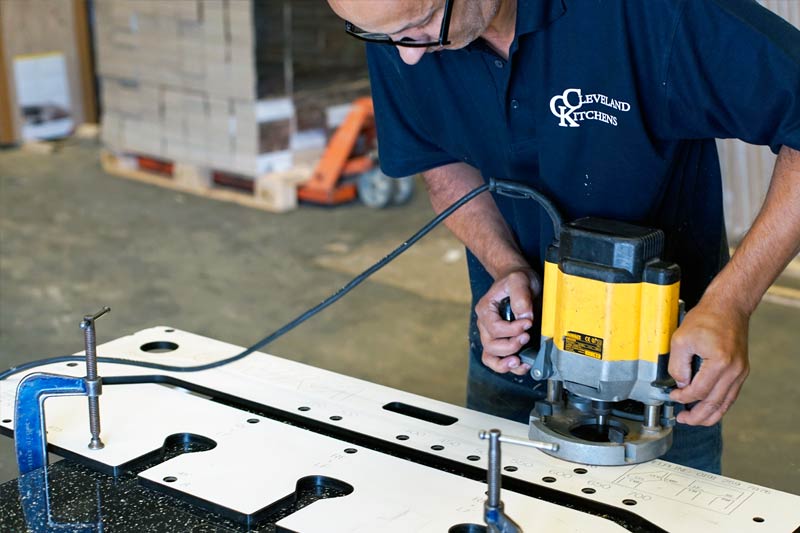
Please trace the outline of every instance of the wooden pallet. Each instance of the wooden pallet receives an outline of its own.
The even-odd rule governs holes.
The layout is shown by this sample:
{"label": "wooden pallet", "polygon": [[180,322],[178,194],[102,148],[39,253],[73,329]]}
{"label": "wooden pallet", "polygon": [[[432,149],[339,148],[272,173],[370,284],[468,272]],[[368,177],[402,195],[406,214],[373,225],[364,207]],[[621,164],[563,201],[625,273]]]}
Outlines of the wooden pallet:
{"label": "wooden pallet", "polygon": [[195,165],[130,153],[115,153],[109,150],[102,150],[100,155],[102,168],[109,174],[221,201],[231,202],[248,207],[274,212],[285,212],[297,208],[297,186],[311,177],[313,167],[306,163],[297,164],[291,170],[262,175],[254,179]]}

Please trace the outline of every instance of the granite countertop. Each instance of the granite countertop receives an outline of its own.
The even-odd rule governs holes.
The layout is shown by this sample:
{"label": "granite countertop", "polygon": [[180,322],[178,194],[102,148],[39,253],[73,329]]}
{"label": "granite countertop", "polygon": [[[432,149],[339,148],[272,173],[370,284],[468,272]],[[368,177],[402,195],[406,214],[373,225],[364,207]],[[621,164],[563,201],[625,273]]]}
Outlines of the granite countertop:
{"label": "granite countertop", "polygon": [[84,532],[188,533],[289,532],[284,528],[279,529],[273,524],[297,508],[297,502],[284,505],[250,527],[233,522],[220,515],[200,509],[171,497],[140,486],[135,472],[115,478],[64,459],[44,469],[37,470],[0,485],[0,531],[18,533],[29,532],[38,533],[55,531]]}

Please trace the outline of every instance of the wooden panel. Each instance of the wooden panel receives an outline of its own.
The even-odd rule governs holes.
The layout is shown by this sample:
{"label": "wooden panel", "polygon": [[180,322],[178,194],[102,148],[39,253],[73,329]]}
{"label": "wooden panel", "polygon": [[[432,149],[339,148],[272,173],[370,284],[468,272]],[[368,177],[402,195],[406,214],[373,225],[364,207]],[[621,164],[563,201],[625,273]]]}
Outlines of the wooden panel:
{"label": "wooden panel", "polygon": [[[111,385],[112,376],[152,375],[153,369],[101,362],[98,373],[106,379],[101,400],[103,450],[89,450],[85,397],[70,397],[47,399],[48,439],[54,450],[110,467],[122,465],[160,447],[168,435],[189,433],[213,440],[218,446],[203,452],[184,454],[151,467],[138,475],[151,487],[209,507],[229,510],[236,517],[248,516],[292,492],[299,477],[325,475],[352,485],[355,490],[347,496],[318,501],[280,520],[281,527],[306,533],[443,532],[458,523],[480,523],[485,486],[480,472],[477,480],[449,473],[486,468],[486,443],[478,438],[479,429],[498,428],[507,436],[526,436],[528,426],[258,352],[223,367],[197,372],[158,372],[181,381],[180,388],[153,384]],[[515,479],[518,489],[506,482],[503,497],[508,512],[527,531],[611,532],[623,529],[610,521],[545,501],[555,496],[538,487],[539,500],[518,487],[547,484],[555,490],[636,515],[672,533],[787,532],[797,530],[799,496],[657,460],[637,465],[583,468],[529,448],[505,445],[502,451],[503,463],[516,469],[504,472],[505,480]],[[162,325],[97,346],[98,356],[114,356],[180,366],[203,364],[240,353],[243,348]],[[396,402],[457,419],[452,425],[442,425],[383,407]],[[0,381],[0,413],[12,413],[16,388],[25,371]],[[239,398],[250,406],[266,406],[261,415],[218,403],[201,394],[187,394],[187,389],[212,392],[215,397]],[[82,377],[86,370],[59,362],[28,369]],[[146,350],[153,343],[173,345],[173,351],[159,353]],[[15,425],[10,415],[1,416],[0,426],[11,431]],[[292,425],[267,417],[267,412],[284,414]],[[416,457],[420,464],[401,457]]]}
{"label": "wooden panel", "polygon": [[84,114],[84,122],[91,123],[98,123],[98,117],[97,102],[95,84],[95,71],[91,45],[91,34],[87,0],[73,0],[75,25],[75,41],[80,72],[81,98]]}
{"label": "wooden panel", "polygon": [[45,53],[56,51],[64,54],[68,77],[72,115],[75,123],[79,124],[85,120],[84,107],[81,97],[81,84],[77,45],[76,46],[74,7],[72,2],[44,0],[0,0],[3,15],[0,19],[0,32],[4,41],[6,66],[7,86],[12,113],[15,137],[19,137],[20,119],[16,101],[15,82],[13,76],[13,58],[20,55]]}
{"label": "wooden panel", "polygon": [[[7,65],[4,42],[5,36],[0,26],[0,144],[8,144],[13,143],[15,139],[13,118],[12,113],[11,98],[9,90],[9,85],[10,81],[7,75]],[[0,23],[3,19],[3,2],[0,2]]]}

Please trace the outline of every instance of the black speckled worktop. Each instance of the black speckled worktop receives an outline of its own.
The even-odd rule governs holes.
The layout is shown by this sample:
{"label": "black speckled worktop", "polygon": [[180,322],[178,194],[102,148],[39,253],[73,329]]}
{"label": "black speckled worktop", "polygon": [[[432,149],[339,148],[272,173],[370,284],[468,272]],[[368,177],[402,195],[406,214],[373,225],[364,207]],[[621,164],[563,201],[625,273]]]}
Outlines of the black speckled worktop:
{"label": "black speckled worktop", "polygon": [[66,532],[101,531],[105,533],[135,532],[140,533],[193,533],[284,532],[288,531],[274,525],[285,513],[248,528],[219,516],[141,486],[133,473],[116,478],[91,470],[83,466],[64,460],[49,466],[46,473],[40,469],[0,485],[0,533],[42,532],[61,531]]}

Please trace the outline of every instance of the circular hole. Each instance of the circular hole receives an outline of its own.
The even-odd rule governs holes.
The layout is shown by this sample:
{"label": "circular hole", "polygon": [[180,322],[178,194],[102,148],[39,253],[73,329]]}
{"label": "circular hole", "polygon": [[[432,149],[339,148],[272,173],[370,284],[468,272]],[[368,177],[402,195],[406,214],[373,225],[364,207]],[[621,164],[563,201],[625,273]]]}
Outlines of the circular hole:
{"label": "circular hole", "polygon": [[432,444],[431,449],[435,451],[440,451],[444,450],[444,446],[440,445],[433,445]]}
{"label": "circular hole", "polygon": [[12,422],[12,420],[10,419],[4,419],[3,418],[2,423],[7,424]]}
{"label": "circular hole", "polygon": [[251,418],[246,420],[248,421],[247,422],[251,424],[255,424],[260,422],[260,420],[259,419]]}
{"label": "circular hole", "polygon": [[298,410],[303,412],[311,410],[310,409],[310,407],[306,406],[300,406],[302,407],[298,407]]}
{"label": "circular hole", "polygon": [[518,470],[518,467],[510,465],[505,467],[504,466],[504,470],[510,472],[514,472]]}
{"label": "circular hole", "polygon": [[588,494],[592,494],[596,493],[596,490],[594,488],[586,487],[581,489],[583,493]]}
{"label": "circular hole", "polygon": [[70,362],[66,364],[66,366],[71,367],[79,366],[77,365],[80,363],[74,362]]}
{"label": "circular hole", "polygon": [[165,328],[165,332],[170,333],[175,331],[174,329],[170,328],[166,329]]}
{"label": "circular hole", "polygon": [[622,503],[629,506],[633,506],[637,504],[637,501],[632,499],[626,499],[622,500]]}
{"label": "circular hole", "polygon": [[330,417],[330,420],[337,421],[343,420],[342,419],[342,417],[338,415],[334,415]]}
{"label": "circular hole", "polygon": [[551,476],[546,476],[542,478],[542,482],[543,481],[547,483],[552,483],[556,482],[556,478],[555,478]]}
{"label": "circular hole", "polygon": [[467,456],[467,459],[471,461],[478,461],[480,460],[480,456],[474,455],[471,455]]}
{"label": "circular hole", "polygon": [[601,425],[597,423],[598,418],[594,417],[585,419],[570,428],[570,435],[586,441],[602,443],[606,443],[613,442],[617,443],[621,442],[628,433],[628,429],[626,425],[616,420],[608,420],[606,424]]}
{"label": "circular hole", "polygon": [[353,448],[347,448],[343,451],[348,454],[353,454],[357,453],[357,450]]}
{"label": "circular hole", "polygon": [[169,341],[155,341],[146,343],[140,346],[140,350],[144,352],[151,353],[165,353],[173,351],[178,349],[179,345],[173,342]]}
{"label": "circular hole", "polygon": [[177,479],[177,478],[173,476],[167,476],[163,478],[164,483],[165,482],[172,483],[178,480]]}
{"label": "circular hole", "polygon": [[409,439],[409,437],[408,435],[404,435],[400,434],[402,435],[397,435],[396,438],[397,440],[404,441]]}
{"label": "circular hole", "polygon": [[572,471],[577,474],[585,474],[587,473],[587,469],[578,467],[580,468],[576,468]]}
{"label": "circular hole", "polygon": [[760,517],[753,517],[753,521],[758,523],[762,523],[766,520],[764,518]]}

